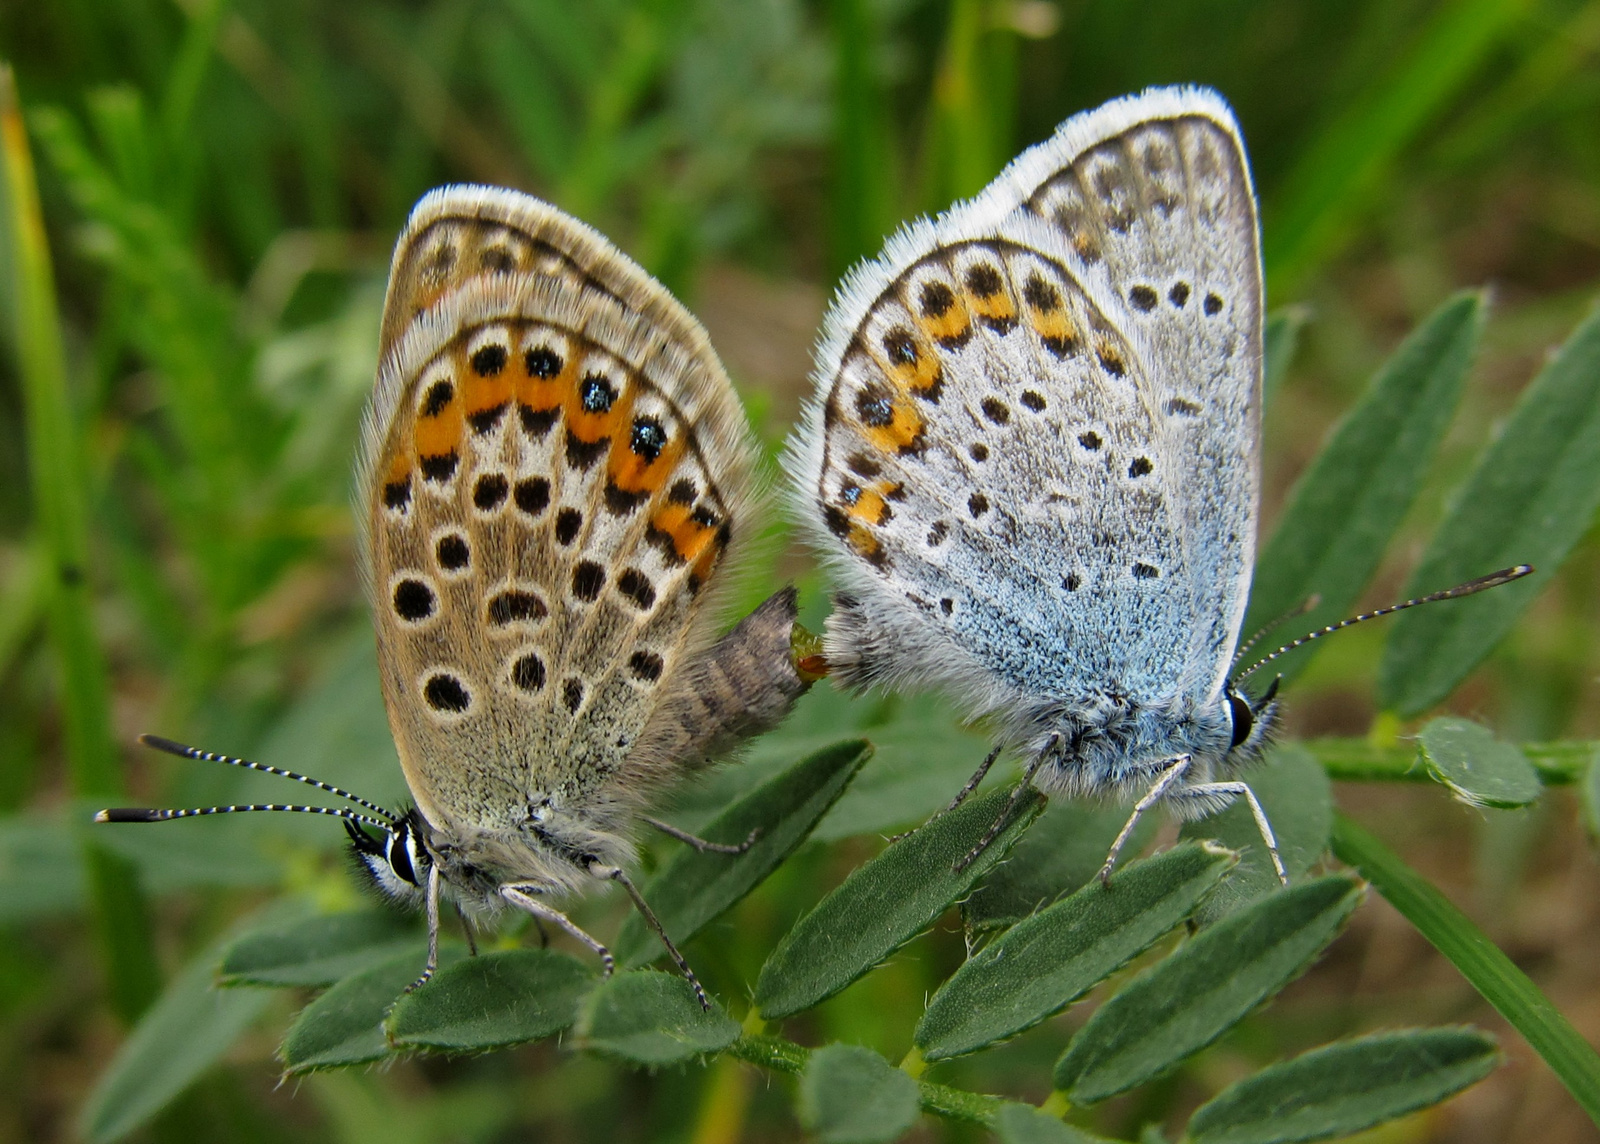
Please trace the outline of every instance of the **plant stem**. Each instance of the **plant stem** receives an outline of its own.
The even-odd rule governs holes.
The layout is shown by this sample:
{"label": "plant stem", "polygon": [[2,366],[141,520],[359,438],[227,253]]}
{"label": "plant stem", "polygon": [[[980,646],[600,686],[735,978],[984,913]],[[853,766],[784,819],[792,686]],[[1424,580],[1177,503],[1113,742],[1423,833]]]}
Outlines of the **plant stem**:
{"label": "plant stem", "polygon": [[[1005,1102],[1000,1098],[971,1092],[918,1078],[917,1083],[922,1111],[948,1119],[988,1126]],[[811,1051],[782,1037],[745,1034],[724,1051],[737,1058],[770,1070],[790,1074],[797,1074],[803,1071]]]}
{"label": "plant stem", "polygon": [[[94,605],[88,581],[90,562],[80,437],[71,408],[50,256],[24,124],[10,67],[0,63],[0,130],[12,271],[13,329],[25,404],[28,456],[37,533],[45,565],[43,594],[58,676],[64,740],[74,794],[84,798],[113,800],[121,794],[119,763],[110,723],[107,669],[93,626]],[[132,865],[92,842],[86,842],[84,857],[105,954],[111,999],[119,1015],[130,1023],[154,999],[160,984],[144,900]]]}
{"label": "plant stem", "polygon": [[1450,960],[1479,993],[1523,1036],[1547,1063],[1595,1123],[1600,1125],[1600,1055],[1586,1042],[1540,990],[1479,928],[1435,887],[1411,869],[1380,840],[1344,816],[1336,812],[1330,841],[1334,855],[1360,871],[1392,905]]}
{"label": "plant stem", "polygon": [[[1327,738],[1304,741],[1303,745],[1317,757],[1331,778],[1347,781],[1432,781],[1426,769],[1419,765],[1415,743],[1403,742],[1391,747],[1379,747],[1366,738]],[[1600,747],[1600,742],[1574,740],[1570,741],[1523,743],[1519,745],[1546,785],[1565,785],[1578,781]]]}

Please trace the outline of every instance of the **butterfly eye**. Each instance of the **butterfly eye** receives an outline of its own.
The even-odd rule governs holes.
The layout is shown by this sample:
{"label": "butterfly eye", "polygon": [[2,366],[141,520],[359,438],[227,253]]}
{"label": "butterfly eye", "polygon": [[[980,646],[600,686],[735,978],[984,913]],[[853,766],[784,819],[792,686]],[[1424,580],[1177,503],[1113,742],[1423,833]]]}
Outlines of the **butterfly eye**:
{"label": "butterfly eye", "polygon": [[1249,737],[1255,722],[1255,715],[1247,700],[1236,692],[1230,691],[1227,695],[1233,727],[1230,749],[1237,747]]}
{"label": "butterfly eye", "polygon": [[388,862],[395,875],[404,881],[413,885],[418,885],[412,857],[411,832],[402,826],[390,835],[387,857]]}

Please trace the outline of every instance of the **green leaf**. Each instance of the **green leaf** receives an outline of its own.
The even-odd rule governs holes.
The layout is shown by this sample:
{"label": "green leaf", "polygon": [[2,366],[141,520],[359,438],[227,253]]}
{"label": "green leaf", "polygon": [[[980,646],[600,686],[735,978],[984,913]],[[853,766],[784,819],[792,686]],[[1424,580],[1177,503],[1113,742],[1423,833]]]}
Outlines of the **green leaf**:
{"label": "green leaf", "polygon": [[919,1110],[918,1086],[911,1076],[893,1067],[875,1052],[860,1046],[835,1043],[811,1053],[798,1087],[800,1121],[811,1135],[825,1144],[876,1144],[897,1139],[915,1123]]}
{"label": "green leaf", "polygon": [[[1010,927],[1068,892],[1078,889],[1097,874],[1130,812],[1128,807],[1081,802],[1052,797],[1042,814],[1013,849],[1004,863],[997,865],[961,906],[965,926],[974,932]],[[1159,815],[1149,814],[1142,816],[1124,849],[1125,854],[1139,854],[1162,823]]]}
{"label": "green leaf", "polygon": [[754,998],[762,1018],[775,1019],[805,1010],[845,988],[930,924],[1002,858],[1038,812],[1043,798],[1030,791],[985,852],[959,872],[953,868],[984,836],[1004,811],[1012,792],[1004,789],[967,799],[958,809],[939,817],[889,847],[855,871],[785,935],[761,969]]}
{"label": "green leaf", "polygon": [[1600,1125],[1600,1056],[1520,968],[1434,886],[1411,869],[1380,840],[1337,812],[1330,842],[1335,856],[1355,867],[1431,943],[1450,960],[1475,989],[1504,1017],[1545,1061],[1592,1120]]}
{"label": "green leaf", "polygon": [[1302,305],[1294,305],[1279,308],[1268,315],[1264,324],[1263,337],[1264,354],[1263,385],[1264,402],[1270,403],[1292,364],[1299,346],[1301,335],[1311,316],[1309,308]]}
{"label": "green leaf", "polygon": [[396,912],[372,910],[315,916],[270,929],[251,932],[230,945],[223,958],[220,974],[223,985],[252,985],[325,987],[418,946],[415,926]]}
{"label": "green leaf", "polygon": [[584,1046],[639,1064],[654,1066],[670,1064],[725,1048],[740,1036],[740,1026],[713,1002],[711,1011],[703,1010],[689,982],[679,974],[645,970],[620,973],[596,986],[584,1005],[578,1028]]}
{"label": "green leaf", "polygon": [[275,995],[263,990],[226,990],[215,987],[215,970],[228,938],[208,946],[185,966],[138,1022],[97,1081],[81,1111],[78,1123],[79,1132],[94,1144],[104,1144],[121,1139],[144,1124],[218,1061],[268,1006]]}
{"label": "green leaf", "polygon": [[1007,1101],[995,1115],[992,1127],[1001,1144],[1112,1144],[1104,1138],[1080,1129],[1029,1105]]}
{"label": "green leaf", "polygon": [[1489,729],[1465,719],[1447,716],[1434,719],[1424,726],[1419,735],[1422,760],[1435,780],[1447,786],[1456,797],[1469,805],[1511,808],[1527,805],[1539,797],[1543,789],[1537,773],[1521,750],[1513,744],[1497,740]]}
{"label": "green leaf", "polygon": [[[380,1060],[392,1051],[384,1029],[385,1019],[406,987],[416,980],[426,961],[425,945],[416,941],[412,948],[344,978],[300,1011],[277,1052],[290,1075]],[[459,960],[466,951],[455,945],[440,950],[441,967]]]}
{"label": "green leaf", "polygon": [[[1342,419],[1294,488],[1274,534],[1258,558],[1243,632],[1254,633],[1318,594],[1322,601],[1299,620],[1291,637],[1344,619],[1370,580],[1394,534],[1410,508],[1455,411],[1483,322],[1483,295],[1477,291],[1455,294],[1418,327],[1375,374],[1358,404]],[[1305,667],[1322,644],[1316,641],[1276,661],[1272,668],[1289,679]]]}
{"label": "green leaf", "polygon": [[1590,528],[1600,503],[1600,312],[1597,308],[1579,327],[1520,397],[1501,434],[1483,452],[1408,583],[1408,595],[1437,591],[1521,562],[1533,565],[1537,571],[1522,580],[1466,598],[1411,610],[1397,617],[1386,644],[1376,683],[1381,705],[1404,716],[1416,715],[1444,699],[1494,647],[1560,567],[1573,546]]}
{"label": "green leaf", "polygon": [[1439,1028],[1389,1032],[1323,1046],[1287,1062],[1276,1064],[1229,1087],[1195,1112],[1186,1131],[1193,1144],[1285,1144],[1347,1136],[1441,1101],[1486,1077],[1503,1059],[1493,1038],[1471,1028]]}
{"label": "green leaf", "polygon": [[387,1024],[390,1039],[397,1045],[417,1046],[449,1051],[480,1051],[534,1041],[563,1030],[575,1022],[579,1001],[592,985],[594,975],[573,957],[541,949],[514,949],[462,960],[440,973],[427,986],[400,999]]}
{"label": "green leaf", "polygon": [[[1263,764],[1242,774],[1256,795],[1272,828],[1291,882],[1299,880],[1325,852],[1332,819],[1331,784],[1325,770],[1308,750],[1296,742],[1272,748]],[[1205,925],[1278,888],[1280,884],[1252,812],[1243,799],[1238,799],[1222,812],[1183,825],[1180,838],[1213,839],[1242,855],[1238,866],[1220,888],[1205,901],[1199,916]]]}
{"label": "green leaf", "polygon": [[1135,979],[1102,1005],[1074,1037],[1055,1066],[1054,1083],[1076,1104],[1098,1102],[1158,1076],[1217,1038],[1298,975],[1335,936],[1362,897],[1361,885],[1349,876],[1334,875],[1288,888],[1262,899],[1207,928],[1172,955]]}
{"label": "green leaf", "polygon": [[[825,749],[799,762],[732,805],[701,831],[704,837],[715,842],[740,843],[757,830],[755,843],[740,855],[703,852],[686,846],[675,855],[648,882],[643,894],[676,944],[682,945],[761,882],[800,845],[873,753],[870,744],[851,740]],[[630,915],[618,938],[616,956],[626,966],[649,963],[664,953],[664,947],[636,912]]]}
{"label": "green leaf", "polygon": [[1068,898],[1023,921],[973,955],[934,995],[913,1036],[924,1058],[931,1061],[980,1050],[1035,1025],[1076,1000],[1183,921],[1218,884],[1237,859],[1230,851],[1189,843],[1117,871],[1109,888],[1095,879]]}

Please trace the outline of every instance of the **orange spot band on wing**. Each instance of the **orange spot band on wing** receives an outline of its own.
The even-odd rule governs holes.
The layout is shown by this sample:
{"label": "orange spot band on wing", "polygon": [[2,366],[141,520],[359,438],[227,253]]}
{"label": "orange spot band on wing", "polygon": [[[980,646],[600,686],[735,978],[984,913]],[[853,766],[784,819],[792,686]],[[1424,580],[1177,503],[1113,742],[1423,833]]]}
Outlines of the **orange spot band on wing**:
{"label": "orange spot band on wing", "polygon": [[[462,402],[458,394],[452,396],[448,402],[434,414],[428,414],[425,409],[419,413],[415,424],[414,437],[417,455],[421,457],[435,457],[455,452],[459,446],[462,434]],[[441,384],[434,381],[431,385]]]}
{"label": "orange spot band on wing", "polygon": [[669,439],[652,460],[635,449],[633,441],[634,427],[630,426],[630,432],[614,437],[609,453],[608,474],[611,483],[624,493],[654,495],[663,488],[682,454],[682,441],[678,438]]}

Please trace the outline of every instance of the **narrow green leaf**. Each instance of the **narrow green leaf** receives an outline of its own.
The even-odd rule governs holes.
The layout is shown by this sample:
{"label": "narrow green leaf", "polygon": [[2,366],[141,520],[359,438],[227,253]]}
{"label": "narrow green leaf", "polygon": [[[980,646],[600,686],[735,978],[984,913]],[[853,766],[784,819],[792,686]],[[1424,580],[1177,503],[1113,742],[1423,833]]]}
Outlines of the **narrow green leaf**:
{"label": "narrow green leaf", "polygon": [[[961,904],[963,920],[968,930],[977,932],[1008,928],[1067,893],[1082,887],[1099,872],[1115,838],[1131,813],[1126,806],[1079,802],[1059,797],[1051,799],[1042,814],[1008,855]],[[1141,818],[1123,851],[1129,855],[1140,854],[1161,824],[1160,815],[1148,814]]]}
{"label": "narrow green leaf", "polygon": [[221,981],[224,985],[307,986],[327,987],[357,972],[417,947],[416,927],[395,911],[357,911],[307,918],[272,928],[249,933],[229,946],[222,960]]}
{"label": "narrow green leaf", "polygon": [[1114,1144],[1105,1138],[1080,1129],[1029,1105],[1008,1102],[1003,1105],[994,1118],[992,1127],[1001,1144]]}
{"label": "narrow green leaf", "polygon": [[[1332,787],[1325,770],[1301,744],[1291,743],[1272,748],[1262,765],[1250,769],[1239,776],[1251,785],[1272,828],[1291,883],[1300,879],[1325,852],[1332,819]],[[1241,798],[1222,812],[1185,824],[1179,833],[1182,838],[1213,839],[1242,856],[1238,865],[1225,882],[1201,907],[1200,918],[1205,925],[1278,888],[1280,883],[1251,810]]]}
{"label": "narrow green leaf", "polygon": [[1134,862],[1116,873],[1109,889],[1096,879],[1067,898],[1016,925],[973,956],[936,992],[912,1038],[928,1061],[975,1052],[1031,1027],[1079,998],[1188,917],[1236,861],[1236,854],[1192,842],[1146,860]]}
{"label": "narrow green leaf", "polygon": [[1444,699],[1498,643],[1561,565],[1576,542],[1590,528],[1600,503],[1600,310],[1591,313],[1521,395],[1501,434],[1484,450],[1408,584],[1408,595],[1439,590],[1518,563],[1532,564],[1537,571],[1520,581],[1467,598],[1411,610],[1396,618],[1383,653],[1377,683],[1381,706],[1405,716],[1416,715]]}
{"label": "narrow green leaf", "polygon": [[651,1066],[667,1065],[725,1048],[740,1036],[740,1027],[714,1001],[712,1010],[704,1011],[687,980],[679,974],[644,970],[618,973],[595,988],[584,1003],[577,1029],[584,1046],[634,1063]]}
{"label": "narrow green leaf", "polygon": [[1196,1111],[1186,1131],[1193,1144],[1286,1144],[1347,1136],[1441,1101],[1488,1075],[1502,1059],[1494,1039],[1471,1028],[1439,1028],[1389,1032],[1323,1046],[1234,1084]]}
{"label": "narrow green leaf", "polygon": [[272,1001],[273,994],[264,990],[218,990],[214,973],[227,939],[207,947],[184,967],[139,1021],[96,1082],[78,1117],[79,1133],[94,1144],[111,1144],[142,1126],[221,1058]]}
{"label": "narrow green leaf", "polygon": [[1004,810],[1012,792],[1004,789],[969,798],[963,805],[895,843],[856,870],[786,934],[761,969],[754,998],[762,1018],[776,1019],[807,1009],[846,987],[928,926],[1002,858],[1039,811],[1043,798],[1030,792],[985,852],[958,873],[953,867],[981,840]]}
{"label": "narrow green leaf", "polygon": [[1422,759],[1431,775],[1469,805],[1508,808],[1524,806],[1536,800],[1543,790],[1538,775],[1522,751],[1516,745],[1496,739],[1489,729],[1465,719],[1447,716],[1434,719],[1423,727],[1419,736]]}
{"label": "narrow green leaf", "polygon": [[1280,307],[1267,316],[1263,331],[1263,389],[1264,401],[1269,403],[1286,375],[1297,353],[1301,335],[1310,318],[1310,308],[1300,305]]}
{"label": "narrow green leaf", "polygon": [[[703,829],[703,836],[713,842],[741,843],[755,830],[757,839],[743,854],[732,855],[697,851],[687,846],[673,856],[649,882],[643,892],[673,941],[681,945],[757,886],[800,845],[873,753],[871,745],[858,740],[833,745],[804,759],[733,804]],[[625,923],[615,949],[618,959],[628,967],[649,963],[665,953],[660,941],[635,912]]]}
{"label": "narrow green leaf", "polygon": [[1076,1104],[1101,1101],[1160,1075],[1219,1036],[1298,975],[1334,937],[1361,899],[1363,889],[1353,877],[1335,875],[1293,886],[1258,901],[1207,928],[1171,956],[1136,978],[1101,1006],[1072,1040],[1055,1066],[1054,1083]]}
{"label": "narrow green leaf", "polygon": [[[1338,424],[1293,490],[1273,535],[1258,559],[1243,631],[1251,634],[1318,594],[1319,605],[1297,621],[1292,637],[1344,618],[1369,582],[1395,532],[1411,506],[1457,406],[1483,320],[1483,294],[1475,291],[1454,295],[1417,328],[1374,375],[1360,401]],[[1287,678],[1300,672],[1322,645],[1313,642],[1275,662],[1273,669]]]}
{"label": "narrow green leaf", "polygon": [[427,986],[400,999],[386,1025],[393,1044],[453,1051],[480,1051],[534,1041],[563,1030],[574,1023],[580,998],[591,988],[594,977],[586,966],[569,956],[542,949],[514,949],[462,960],[442,971]]}
{"label": "narrow green leaf", "polygon": [[834,1043],[811,1053],[799,1085],[799,1117],[809,1134],[826,1144],[876,1144],[897,1139],[914,1125],[920,1108],[917,1081],[863,1046]]}
{"label": "narrow green leaf", "polygon": [[1531,980],[1479,929],[1434,886],[1411,869],[1380,840],[1337,812],[1330,841],[1335,856],[1355,867],[1431,943],[1450,960],[1475,989],[1505,1018],[1546,1062],[1595,1123],[1600,1126],[1600,1055],[1573,1027]]}

